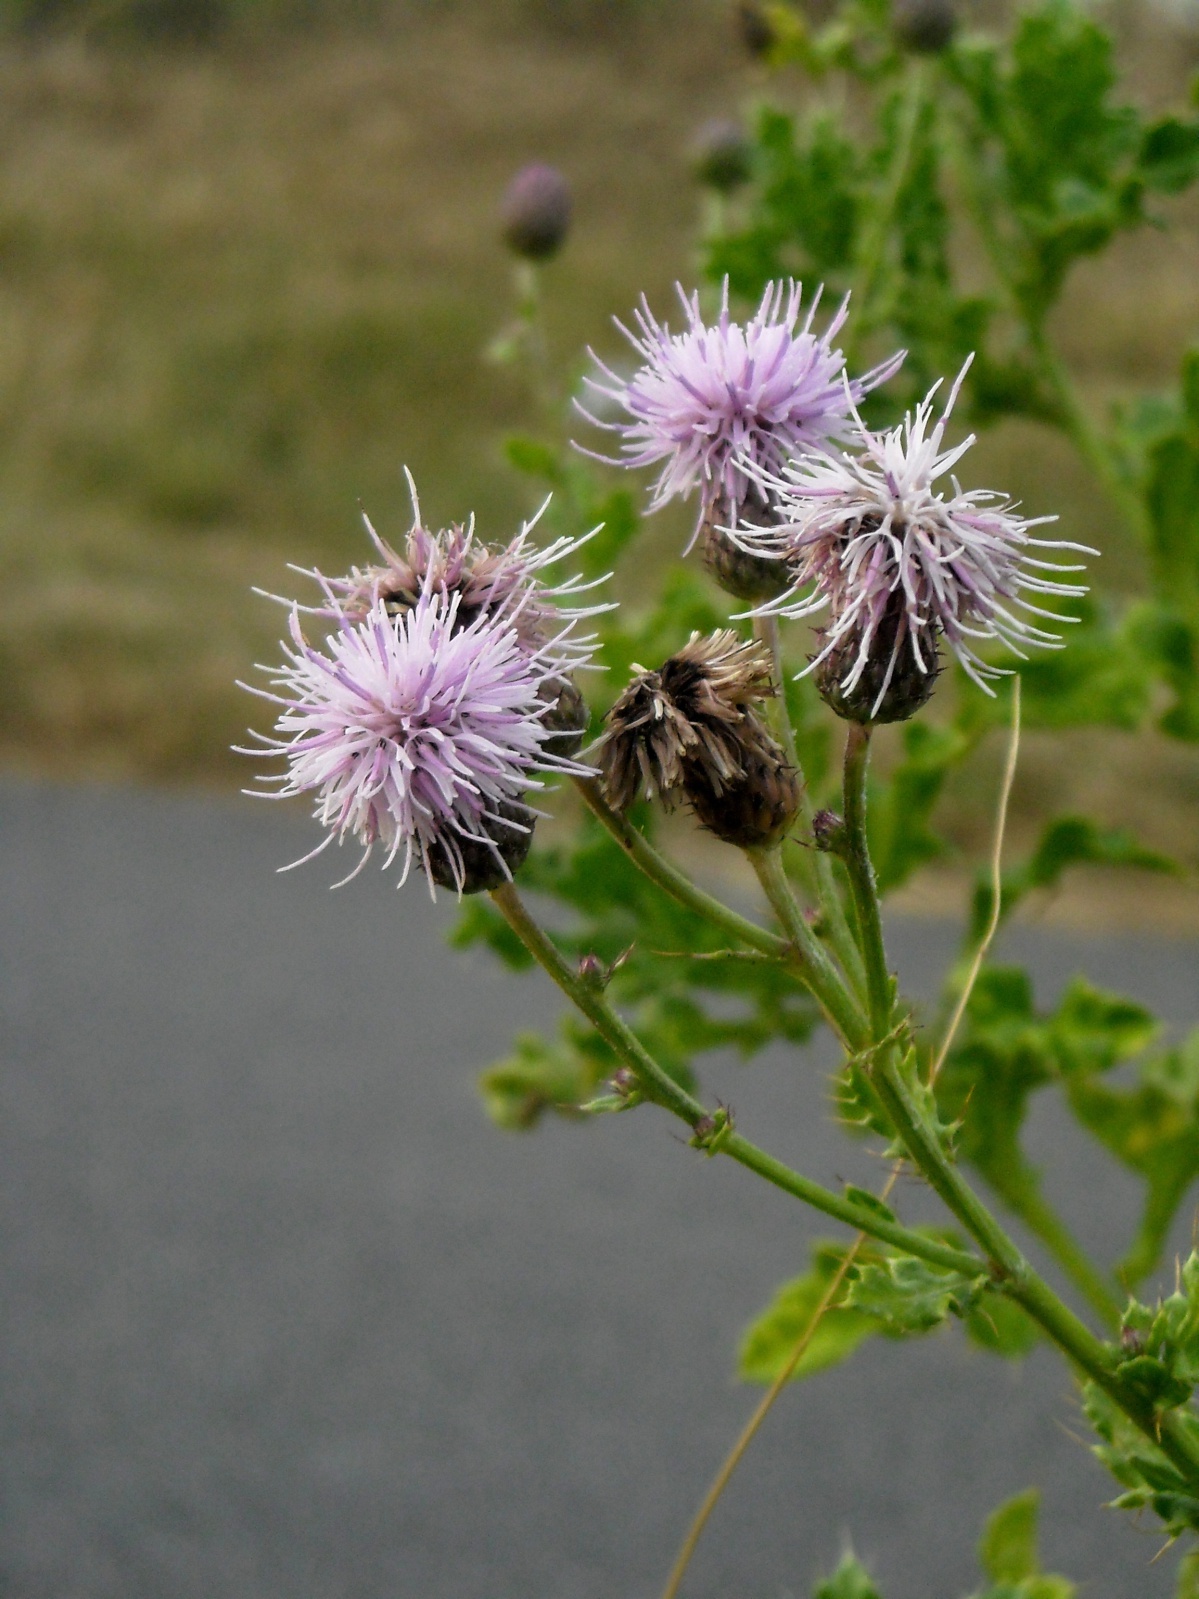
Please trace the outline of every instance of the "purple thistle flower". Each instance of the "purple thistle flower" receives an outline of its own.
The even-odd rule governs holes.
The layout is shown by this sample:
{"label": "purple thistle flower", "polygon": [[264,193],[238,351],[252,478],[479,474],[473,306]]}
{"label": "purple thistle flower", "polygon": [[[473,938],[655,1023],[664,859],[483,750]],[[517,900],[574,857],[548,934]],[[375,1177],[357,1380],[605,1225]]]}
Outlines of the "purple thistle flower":
{"label": "purple thistle flower", "polygon": [[704,325],[697,293],[689,300],[677,285],[688,327],[677,335],[655,320],[644,298],[636,317],[638,333],[617,324],[645,363],[626,382],[593,356],[607,382],[585,379],[591,390],[626,413],[630,421],[604,422],[577,406],[590,422],[622,435],[622,454],[615,463],[633,467],[662,464],[650,507],[654,511],[675,497],[701,489],[701,518],[720,499],[728,520],[735,523],[747,498],[754,496],[763,478],[779,475],[790,458],[850,434],[850,405],[897,371],[903,352],[846,387],[844,355],[831,344],[848,316],[848,296],[821,337],[811,329],[822,291],[817,291],[800,326],[802,286],[794,282],[769,284],[754,316],[744,325],[730,320],[726,278],[719,318],[713,326]]}
{"label": "purple thistle flower", "polygon": [[[973,434],[948,451],[942,448],[946,425],[971,360],[960,371],[939,419],[930,427],[938,383],[900,427],[879,434],[869,431],[856,413],[858,455],[819,453],[794,462],[766,484],[777,498],[780,525],[774,530],[744,527],[738,537],[747,549],[783,557],[795,575],[790,592],[759,610],[802,619],[827,606],[831,617],[810,670],[832,666],[839,711],[858,720],[890,720],[912,713],[931,691],[942,636],[968,675],[989,694],[989,680],[1004,674],[975,654],[976,643],[999,639],[1023,659],[1028,646],[1062,648],[1060,637],[1030,618],[1072,623],[1077,619],[1044,609],[1024,596],[1079,596],[1087,588],[1049,575],[1084,570],[1039,559],[1032,552],[1043,548],[1097,554],[1084,545],[1034,538],[1029,531],[1057,517],[1023,518],[1014,503],[992,490],[963,491],[951,470],[976,440]],[[888,715],[883,707],[901,677],[911,679]],[[935,482],[949,473],[953,494],[934,491]]]}
{"label": "purple thistle flower", "polygon": [[[315,815],[327,832],[325,840],[306,860],[351,834],[364,846],[359,872],[377,844],[386,851],[384,867],[403,856],[402,883],[416,860],[433,881],[452,882],[459,893],[511,877],[509,861],[495,834],[528,836],[538,813],[525,804],[525,791],[545,787],[537,774],[588,771],[546,747],[557,735],[544,719],[561,690],[563,647],[562,636],[543,649],[531,652],[511,615],[482,613],[460,627],[461,594],[446,595],[428,582],[412,608],[394,616],[380,597],[358,621],[343,614],[321,650],[307,641],[293,606],[284,666],[272,670],[274,692],[251,690],[281,707],[274,737],[254,736],[288,763],[274,797],[315,794]],[[472,884],[478,861],[486,862],[491,880]]]}
{"label": "purple thistle flower", "polygon": [[[367,516],[362,518],[380,559],[377,564],[352,568],[345,577],[327,578],[318,571],[297,569],[318,583],[325,592],[325,604],[299,609],[334,621],[365,618],[380,600],[394,617],[414,607],[427,586],[448,596],[458,595],[457,626],[466,627],[480,615],[510,618],[521,640],[533,651],[542,650],[562,623],[577,621],[612,609],[611,603],[583,606],[569,603],[607,580],[606,576],[587,582],[577,575],[556,584],[547,584],[541,576],[544,569],[573,554],[600,530],[596,528],[578,539],[559,537],[542,550],[533,542],[532,533],[548,505],[549,499],[507,545],[493,548],[477,541],[473,519],[433,533],[423,525],[415,482],[406,469],[414,519],[401,554],[377,533]],[[579,665],[592,653],[593,640],[556,632],[563,667],[572,659]]]}

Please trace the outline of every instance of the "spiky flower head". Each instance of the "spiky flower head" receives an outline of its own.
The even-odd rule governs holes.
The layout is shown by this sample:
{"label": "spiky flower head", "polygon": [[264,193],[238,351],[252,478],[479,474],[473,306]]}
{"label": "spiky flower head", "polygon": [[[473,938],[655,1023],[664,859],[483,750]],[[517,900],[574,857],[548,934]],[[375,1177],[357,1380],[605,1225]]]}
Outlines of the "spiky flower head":
{"label": "spiky flower head", "polygon": [[584,380],[601,401],[617,407],[629,420],[605,422],[578,407],[589,420],[622,436],[620,463],[628,467],[661,466],[650,509],[699,490],[701,501],[697,532],[706,515],[715,510],[734,525],[747,499],[761,496],[762,483],[781,473],[788,459],[847,436],[852,427],[850,405],[897,370],[902,354],[846,386],[844,355],[832,345],[846,318],[849,300],[843,301],[823,335],[812,331],[821,291],[816,292],[801,324],[802,286],[794,282],[768,284],[755,314],[744,324],[731,320],[726,279],[718,319],[710,326],[704,323],[697,293],[689,299],[677,288],[688,326],[678,335],[655,319],[643,297],[634,332],[617,323],[644,363],[627,381],[597,360],[602,378]]}
{"label": "spiky flower head", "polygon": [[[575,554],[599,529],[577,538],[560,537],[541,549],[532,536],[548,505],[548,500],[506,545],[490,546],[477,539],[473,515],[467,522],[433,532],[423,524],[415,483],[406,471],[414,518],[401,553],[382,538],[364,513],[363,521],[379,560],[362,567],[354,566],[345,577],[328,578],[318,571],[304,572],[324,589],[326,604],[305,608],[335,620],[343,616],[360,619],[381,599],[391,615],[398,615],[414,607],[426,587],[459,598],[455,625],[465,628],[481,614],[511,618],[521,639],[532,649],[540,649],[564,622],[575,622],[613,608],[608,603],[575,605],[576,598],[597,588],[606,578],[587,581],[577,575],[556,584],[545,582],[544,570]],[[570,638],[567,647],[583,656],[591,654],[591,640]]]}
{"label": "spiky flower head", "polygon": [[724,840],[741,846],[763,845],[779,837],[794,818],[799,802],[798,777],[755,709],[774,693],[769,652],[756,642],[744,643],[729,629],[704,637],[695,632],[685,646],[654,672],[641,668],[609,712],[599,750],[603,787],[612,806],[624,812],[642,792],[660,797],[668,809],[684,797],[700,822]]}
{"label": "spiky flower head", "polygon": [[326,838],[314,853],[352,837],[364,847],[358,871],[378,845],[385,852],[384,867],[400,858],[403,882],[416,861],[431,881],[472,893],[507,880],[526,852],[536,814],[525,795],[544,786],[543,774],[587,771],[554,751],[547,713],[556,701],[562,678],[561,652],[554,645],[532,652],[510,616],[482,611],[460,626],[461,593],[448,594],[427,580],[414,605],[394,615],[380,595],[357,621],[345,613],[320,649],[304,638],[298,608],[293,607],[283,665],[273,671],[273,692],[253,690],[279,706],[275,737],[261,737],[261,743],[287,762],[277,797],[311,794]]}
{"label": "spiky flower head", "polygon": [[579,746],[588,716],[569,672],[589,661],[595,646],[594,637],[576,635],[575,624],[612,608],[610,603],[576,603],[607,579],[585,580],[577,574],[556,584],[545,582],[545,569],[571,556],[599,530],[575,539],[561,537],[540,549],[532,535],[549,502],[505,545],[489,546],[477,538],[473,519],[433,532],[423,524],[416,486],[407,473],[414,520],[400,552],[380,536],[364,513],[363,521],[379,559],[333,579],[315,570],[306,572],[323,589],[323,603],[300,609],[334,622],[362,620],[380,603],[396,619],[413,610],[426,590],[456,599],[453,626],[460,631],[482,617],[509,622],[522,646],[533,655],[552,654],[561,683],[557,704],[547,715],[555,730],[557,753],[572,753]]}
{"label": "spiky flower head", "polygon": [[[978,645],[999,639],[1023,659],[1027,646],[1061,647],[1061,639],[1031,618],[1068,622],[1075,619],[1044,609],[1026,596],[1081,596],[1086,587],[1054,576],[1084,568],[1041,560],[1035,552],[1050,549],[1097,553],[1082,545],[1039,539],[1029,531],[1055,517],[1023,518],[1008,498],[989,490],[962,491],[952,469],[975,441],[973,434],[951,449],[943,448],[946,425],[969,365],[967,360],[939,417],[933,421],[937,384],[901,426],[881,434],[869,431],[855,412],[857,454],[826,452],[793,462],[772,484],[782,524],[776,530],[744,529],[741,536],[748,549],[784,555],[796,575],[793,591],[763,610],[803,618],[827,607],[829,618],[814,665],[821,690],[840,715],[862,722],[904,719],[929,697],[938,668],[938,645],[943,639],[969,676],[985,690],[1001,672],[975,652]],[[952,493],[934,486],[948,474]]]}

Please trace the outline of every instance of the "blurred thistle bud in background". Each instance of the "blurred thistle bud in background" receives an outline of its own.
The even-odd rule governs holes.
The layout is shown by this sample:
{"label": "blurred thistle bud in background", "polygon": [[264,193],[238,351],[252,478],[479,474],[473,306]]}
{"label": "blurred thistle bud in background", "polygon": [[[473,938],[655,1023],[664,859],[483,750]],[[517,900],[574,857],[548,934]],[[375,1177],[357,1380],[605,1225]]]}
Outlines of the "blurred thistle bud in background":
{"label": "blurred thistle bud in background", "polygon": [[550,165],[535,163],[523,167],[511,181],[505,193],[501,209],[503,238],[510,249],[518,256],[531,261],[545,261],[557,253],[569,230],[572,206],[570,189],[562,173]]}
{"label": "blurred thistle bud in background", "polygon": [[902,47],[915,53],[936,54],[946,49],[953,40],[958,24],[957,8],[952,0],[893,0],[892,13],[892,25],[895,38]]}
{"label": "blurred thistle bud in background", "polygon": [[692,142],[693,168],[697,181],[723,195],[729,194],[749,180],[752,168],[752,146],[740,122],[729,117],[706,120],[699,128]]}
{"label": "blurred thistle bud in background", "polygon": [[766,57],[777,41],[777,31],[766,7],[757,0],[739,0],[736,10],[737,28],[743,44],[748,53],[756,58]]}

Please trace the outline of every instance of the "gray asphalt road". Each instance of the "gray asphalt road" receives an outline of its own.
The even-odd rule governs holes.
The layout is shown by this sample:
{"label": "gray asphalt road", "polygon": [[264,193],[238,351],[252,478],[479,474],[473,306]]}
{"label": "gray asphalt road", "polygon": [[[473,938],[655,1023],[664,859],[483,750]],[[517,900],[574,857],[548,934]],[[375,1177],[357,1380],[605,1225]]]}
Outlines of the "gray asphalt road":
{"label": "gray asphalt road", "polygon": [[[697,1156],[654,1111],[512,1138],[492,1130],[476,1105],[472,1077],[518,1027],[551,1019],[557,1000],[539,977],[513,983],[484,959],[449,955],[438,941],[450,911],[373,873],[330,896],[328,864],[273,874],[314,842],[304,818],[249,803],[7,784],[0,787],[0,1484],[0,1591],[9,1599],[635,1599],[655,1594],[692,1508],[753,1398],[729,1379],[738,1328],[802,1264],[813,1227],[802,1210],[726,1163]],[[998,1499],[1037,1481],[1045,1488],[1045,1555],[1098,1599],[1168,1595],[1171,1562],[1148,1566],[1159,1540],[1099,1507],[1110,1486],[1083,1449],[1066,1375],[1046,1352],[1013,1372],[946,1335],[903,1348],[882,1344],[786,1395],[713,1522],[686,1592],[695,1599],[799,1599],[851,1536],[893,1599],[956,1599],[977,1584],[972,1551],[982,1517]],[[825,1126],[818,1052],[718,1074],[744,1128],[825,1180],[877,1170]],[[1095,978],[1149,998],[1180,1021],[1199,1015],[1195,947],[1112,941],[1086,945],[1022,935],[1047,993],[1085,959]],[[1130,1189],[1053,1119],[1040,1116],[1032,1137],[1081,1232],[1119,1246]],[[892,929],[902,968],[925,983],[950,942],[944,930],[910,923]]]}

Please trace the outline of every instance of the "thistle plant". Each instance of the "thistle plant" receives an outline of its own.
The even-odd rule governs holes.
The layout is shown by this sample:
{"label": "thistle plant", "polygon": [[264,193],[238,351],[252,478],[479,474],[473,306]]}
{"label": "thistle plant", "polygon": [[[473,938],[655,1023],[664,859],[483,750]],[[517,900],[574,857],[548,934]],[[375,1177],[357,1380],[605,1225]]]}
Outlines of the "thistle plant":
{"label": "thistle plant", "polygon": [[[1081,401],[1050,341],[1049,318],[1075,260],[1156,217],[1152,206],[1199,177],[1199,121],[1188,112],[1148,117],[1117,101],[1111,38],[1089,14],[1056,0],[1021,13],[1003,40],[969,33],[947,6],[845,0],[819,29],[788,4],[738,8],[755,52],[814,81],[803,115],[762,107],[719,227],[702,240],[707,284],[680,292],[681,321],[636,311],[631,364],[594,363],[575,404],[573,449],[555,399],[546,400],[545,436],[511,439],[508,459],[554,495],[543,519],[550,540],[420,524],[398,551],[371,533],[376,556],[293,606],[266,747],[285,763],[279,792],[310,795],[327,844],[352,839],[460,897],[457,943],[483,942],[514,969],[540,964],[570,1004],[558,1039],[529,1034],[482,1080],[487,1105],[501,1124],[527,1130],[545,1116],[672,1116],[697,1152],[731,1161],[823,1216],[836,1233],[749,1327],[741,1372],[769,1387],[689,1530],[664,1592],[678,1594],[711,1508],[784,1383],[848,1356],[873,1331],[910,1339],[951,1323],[993,1355],[1018,1361],[1040,1342],[1061,1352],[1123,1506],[1182,1544],[1179,1596],[1199,1593],[1199,1254],[1178,1263],[1171,1293],[1154,1283],[1174,1221],[1199,1170],[1199,1034],[1170,1041],[1143,1007],[1077,978],[1047,1011],[1026,972],[991,962],[993,940],[1022,899],[1081,864],[1179,871],[1133,835],[1073,814],[1051,817],[1025,859],[1013,861],[1004,831],[1023,726],[1097,725],[1199,739],[1199,356],[1185,356],[1179,393],[1098,420]],[[839,1044],[833,1101],[843,1127],[887,1157],[878,1191],[824,1186],[788,1164],[704,1086],[697,1055],[802,1045],[823,1025]],[[1006,741],[990,848],[965,915],[962,947],[931,1009],[899,991],[885,943],[882,899],[946,849],[934,814],[947,777],[989,739]],[[1146,1185],[1131,1245],[1092,1261],[1050,1204],[1020,1138],[1031,1099],[1057,1092],[1081,1126]],[[1086,544],[1049,537],[1053,503],[1025,507],[969,475],[976,432],[1007,415],[1061,431],[1098,475],[1110,508]],[[997,1511],[981,1545],[992,1598],[1063,1599],[1073,1588],[1037,1565],[1034,1497]],[[657,594],[615,606],[608,576],[635,552],[644,494],[650,515],[675,499],[692,500],[702,554],[674,553]],[[1087,567],[1122,519],[1144,544],[1151,593],[1124,608],[1089,597]],[[933,1227],[904,1218],[902,1177],[923,1182],[944,1212]],[[819,1592],[827,1599],[875,1593],[851,1558]],[[960,289],[956,262],[968,252],[991,273],[986,291]],[[712,842],[700,886],[690,825]]]}

